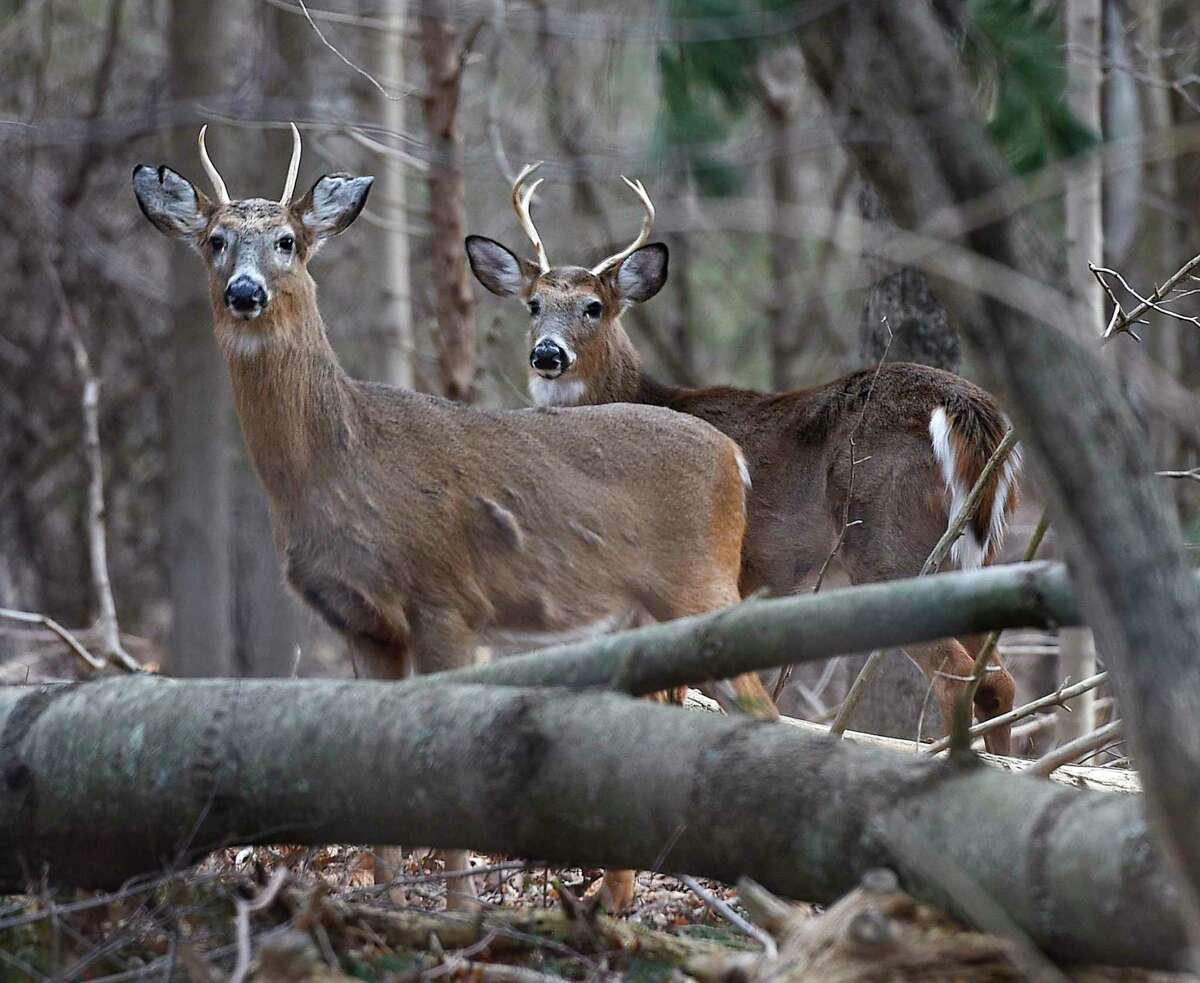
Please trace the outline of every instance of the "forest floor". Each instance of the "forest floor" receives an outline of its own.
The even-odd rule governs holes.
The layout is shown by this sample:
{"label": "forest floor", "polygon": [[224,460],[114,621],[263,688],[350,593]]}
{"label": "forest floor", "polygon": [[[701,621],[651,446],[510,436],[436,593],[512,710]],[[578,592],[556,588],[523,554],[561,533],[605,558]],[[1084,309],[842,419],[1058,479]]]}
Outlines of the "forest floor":
{"label": "forest floor", "polygon": [[[88,980],[98,983],[138,980],[187,980],[193,983],[348,983],[353,980],[382,981],[468,980],[507,983],[550,983],[562,979],[600,981],[755,981],[833,983],[1056,980],[1164,983],[1197,977],[1122,969],[1077,968],[1061,972],[1037,955],[1031,965],[1025,945],[963,929],[940,912],[903,895],[888,872],[878,872],[830,909],[767,900],[776,907],[774,924],[751,897],[744,908],[735,890],[714,881],[695,881],[707,900],[677,877],[641,871],[634,909],[618,919],[607,916],[586,896],[602,873],[596,869],[556,868],[476,855],[474,867],[491,867],[477,914],[445,912],[445,881],[439,857],[411,854],[396,890],[374,886],[374,855],[364,847],[258,847],[218,850],[195,867],[109,893],[37,893],[0,899],[0,981]],[[778,957],[764,957],[762,946],[709,907],[714,898],[768,926],[778,943]]]}

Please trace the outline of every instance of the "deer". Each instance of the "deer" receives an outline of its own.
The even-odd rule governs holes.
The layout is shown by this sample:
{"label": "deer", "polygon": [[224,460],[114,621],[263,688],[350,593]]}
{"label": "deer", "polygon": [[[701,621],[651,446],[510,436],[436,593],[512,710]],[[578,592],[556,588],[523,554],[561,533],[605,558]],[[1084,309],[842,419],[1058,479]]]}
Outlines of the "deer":
{"label": "deer", "polygon": [[[529,394],[535,406],[560,407],[625,403],[666,407],[707,421],[734,439],[746,454],[752,478],[740,587],[744,595],[760,589],[779,596],[812,588],[834,555],[852,585],[916,576],[1008,429],[1006,419],[989,393],[955,374],[915,364],[886,362],[811,389],[768,394],[730,386],[688,388],[662,383],[647,372],[620,319],[625,309],[655,297],[667,280],[668,246],[649,242],[656,211],[642,183],[622,178],[642,203],[643,228],[632,244],[590,267],[550,265],[528,208],[541,179],[524,184],[541,163],[526,165],[512,186],[512,202],[536,259],[523,258],[496,240],[472,234],[464,242],[473,273],[485,289],[500,297],[520,299],[529,312]],[[1018,445],[988,482],[978,509],[942,566],[971,570],[994,561],[1017,503],[1020,460]],[[904,651],[928,678],[947,728],[982,640],[972,637],[908,646]],[[981,722],[1012,709],[1015,682],[997,656],[975,694],[973,713]],[[1010,751],[1010,729],[997,727],[985,736],[987,750],[1003,755]],[[854,466],[847,454],[853,436]]]}
{"label": "deer", "polygon": [[[711,426],[657,407],[608,406],[573,409],[485,410],[403,388],[353,379],[343,370],[331,346],[308,265],[326,241],[344,232],[363,210],[374,178],[338,172],[322,176],[301,197],[295,197],[302,138],[293,123],[293,152],[281,197],[233,199],[199,135],[199,156],[216,195],[211,199],[169,166],[137,165],[132,188],[143,214],[157,230],[192,247],[207,269],[216,343],[224,354],[244,441],[268,502],[275,538],[290,586],[347,642],[355,674],[388,681],[470,665],[493,638],[549,636],[621,619],[668,620],[735,604],[745,523],[746,465],[738,445]],[[733,703],[766,716],[778,715],[757,676],[732,681]],[[601,895],[612,910],[632,901],[633,872],[608,871]],[[450,907],[469,907],[476,888],[468,873],[451,880]],[[466,850],[446,851],[447,870],[468,870]],[[381,849],[382,870],[398,859],[393,847]]]}

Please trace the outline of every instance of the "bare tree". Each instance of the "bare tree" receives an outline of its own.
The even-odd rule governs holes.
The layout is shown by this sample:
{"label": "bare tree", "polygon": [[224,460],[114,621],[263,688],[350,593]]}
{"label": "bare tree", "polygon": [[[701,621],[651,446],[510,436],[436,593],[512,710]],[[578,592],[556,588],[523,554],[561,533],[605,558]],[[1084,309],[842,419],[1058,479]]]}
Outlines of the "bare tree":
{"label": "bare tree", "polygon": [[463,152],[458,120],[463,68],[472,37],[460,39],[452,4],[445,0],[420,0],[418,9],[422,59],[425,69],[424,109],[430,144],[429,170],[427,176],[432,263],[432,291],[436,313],[435,341],[438,354],[441,391],[449,398],[469,402],[474,398],[476,350],[474,323],[474,302],[463,245],[466,234]]}
{"label": "bare tree", "polygon": [[[170,424],[166,528],[172,625],[167,670],[174,676],[220,676],[235,674],[232,441],[233,408],[223,360],[213,343],[210,304],[196,270],[196,257],[179,252],[170,258],[172,373],[169,388]],[[201,101],[217,78],[212,71],[213,53],[223,51],[230,12],[224,0],[172,0],[168,25],[171,96],[187,105]],[[169,158],[175,161],[195,160],[195,127],[191,120],[171,135]]]}
{"label": "bare tree", "polygon": [[[1102,187],[1099,161],[1093,157],[1075,162],[1066,179],[1066,226],[1068,278],[1077,313],[1071,324],[1063,325],[1085,343],[1093,343],[1104,327],[1103,293],[1097,287],[1087,264],[1103,262]],[[1099,133],[1101,128],[1101,49],[1103,30],[1103,0],[1068,0],[1065,6],[1069,103],[1079,121]],[[1064,629],[1059,636],[1059,674],[1078,681],[1095,673],[1096,657],[1092,636],[1088,629]],[[1059,735],[1068,742],[1095,730],[1094,694],[1090,693],[1070,710],[1059,712]]]}

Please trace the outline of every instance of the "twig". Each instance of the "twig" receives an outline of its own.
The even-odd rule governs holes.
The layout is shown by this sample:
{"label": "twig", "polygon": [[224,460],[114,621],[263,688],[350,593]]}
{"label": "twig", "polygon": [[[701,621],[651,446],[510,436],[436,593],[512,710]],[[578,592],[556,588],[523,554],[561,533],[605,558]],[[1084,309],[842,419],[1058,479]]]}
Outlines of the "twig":
{"label": "twig", "polygon": [[[1107,672],[1103,671],[1070,686],[1065,684],[1054,692],[1040,697],[1005,714],[995,717],[971,727],[968,733],[972,739],[1031,715],[1045,708],[1062,706],[1068,701],[1103,684],[1107,679]],[[928,753],[937,753],[949,748],[951,739],[947,736],[931,744],[927,749]]]}
{"label": "twig", "polygon": [[1016,433],[1010,428],[988,459],[975,482],[965,502],[949,523],[945,532],[934,547],[922,567],[920,575],[926,575],[935,571],[941,564],[955,542],[961,535],[966,525],[975,515],[992,476],[1008,457],[1017,442]]}
{"label": "twig", "polygon": [[706,889],[694,878],[688,875],[677,875],[679,879],[713,911],[724,918],[740,931],[762,945],[765,956],[771,960],[778,959],[778,950],[774,939],[765,931],[744,918],[724,901]]}
{"label": "twig", "polygon": [[329,41],[318,25],[304,0],[296,0],[305,18],[323,45],[348,67],[368,81],[384,98],[390,101],[399,101],[414,93],[414,89],[402,85],[398,87],[397,93],[390,92],[369,72],[348,58],[342,51]]}
{"label": "twig", "polygon": [[[1200,325],[1200,319],[1185,317],[1158,306],[1176,285],[1200,265],[1200,253],[1187,262],[1160,286],[1155,288],[1149,298],[1143,298],[1130,288],[1121,276],[1109,270],[1089,264],[1089,268],[1116,306],[1102,337],[1105,342],[1117,333],[1127,332],[1137,337],[1131,328],[1142,316],[1152,308],[1172,317]],[[1125,312],[1108,286],[1103,279],[1103,274],[1114,275],[1139,302],[1131,311]]]}
{"label": "twig", "polygon": [[[849,516],[853,497],[857,464],[865,462],[856,459],[856,437],[864,422],[876,384],[894,340],[894,333],[885,314],[881,320],[888,333],[888,339],[877,363],[858,418],[848,436],[848,452],[849,466],[846,497],[843,504],[842,525],[834,545],[819,569],[812,591],[814,595],[820,591],[830,564],[840,552],[848,532],[851,528],[862,524],[862,520],[851,520]],[[789,663],[780,670],[773,689],[772,698],[777,703],[792,674],[794,666]],[[868,670],[864,665],[862,672]]]}
{"label": "twig", "polygon": [[121,643],[115,606],[108,571],[102,459],[99,434],[99,381],[92,370],[90,360],[71,310],[61,279],[54,264],[47,258],[46,265],[49,281],[56,295],[62,318],[73,348],[75,364],[83,385],[82,398],[84,453],[89,475],[87,521],[93,584],[98,604],[98,620],[104,654],[110,662],[129,672],[139,672],[143,669],[126,651]]}
{"label": "twig", "polygon": [[[976,654],[970,679],[956,703],[954,719],[951,723],[950,746],[955,750],[969,751],[971,740],[970,736],[973,701],[996,648],[1001,632],[991,631]],[[1023,555],[1024,562],[1032,562],[1049,528],[1048,512],[1044,510],[1037,523]]]}
{"label": "twig", "polygon": [[1186,479],[1200,482],[1200,467],[1184,470],[1168,470],[1154,472],[1158,476],[1174,479]]}
{"label": "twig", "polygon": [[0,608],[0,618],[8,619],[25,623],[40,625],[59,637],[67,646],[93,670],[101,670],[105,668],[105,662],[90,654],[70,631],[52,619],[40,613],[28,612],[4,608]]}
{"label": "twig", "polygon": [[1033,763],[1026,771],[1033,775],[1048,777],[1054,770],[1063,765],[1072,763],[1121,735],[1123,731],[1122,721],[1118,719],[1055,749]]}
{"label": "twig", "polygon": [[860,701],[864,693],[876,674],[885,654],[884,650],[876,650],[871,652],[863,666],[853,681],[847,694],[839,708],[829,731],[834,736],[842,736],[847,728],[850,717]]}
{"label": "twig", "polygon": [[236,899],[236,916],[237,954],[235,966],[229,978],[229,983],[243,983],[250,967],[251,956],[250,919],[251,913],[269,907],[274,901],[287,878],[288,873],[286,867],[280,866],[273,871],[267,885],[255,898],[250,900]]}

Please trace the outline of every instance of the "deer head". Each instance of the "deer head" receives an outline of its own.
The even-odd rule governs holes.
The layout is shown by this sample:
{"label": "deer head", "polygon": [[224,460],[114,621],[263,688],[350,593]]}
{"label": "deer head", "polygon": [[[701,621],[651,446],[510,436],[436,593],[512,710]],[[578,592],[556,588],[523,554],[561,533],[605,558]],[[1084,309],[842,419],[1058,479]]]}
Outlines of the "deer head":
{"label": "deer head", "polygon": [[278,201],[255,198],[232,200],[220,175],[208,155],[205,144],[206,126],[199,131],[200,157],[214,189],[214,201],[169,167],[136,166],[132,176],[137,201],[149,221],[164,234],[187,242],[202,256],[207,268],[219,335],[262,340],[295,324],[296,319],[271,316],[277,311],[296,307],[288,302],[300,294],[309,296],[315,288],[306,266],[324,240],[341,233],[353,222],[365,204],[373,179],[339,173],[322,176],[302,198],[292,201],[301,153],[300,134],[292,123],[293,153],[283,193]]}
{"label": "deer head", "polygon": [[654,207],[641,183],[622,178],[640,199],[646,215],[640,232],[630,245],[590,268],[574,266],[552,267],[530,214],[530,205],[540,179],[523,189],[524,182],[540,164],[526,165],[512,187],[512,203],[522,227],[535,250],[536,263],[520,257],[499,242],[479,235],[466,238],[467,253],[474,275],[490,292],[503,297],[519,297],[527,306],[531,319],[528,337],[532,390],[540,403],[579,403],[591,381],[609,377],[615,356],[636,357],[618,319],[629,305],[646,301],[658,293],[667,279],[668,251],[664,243],[646,244],[654,223]]}

